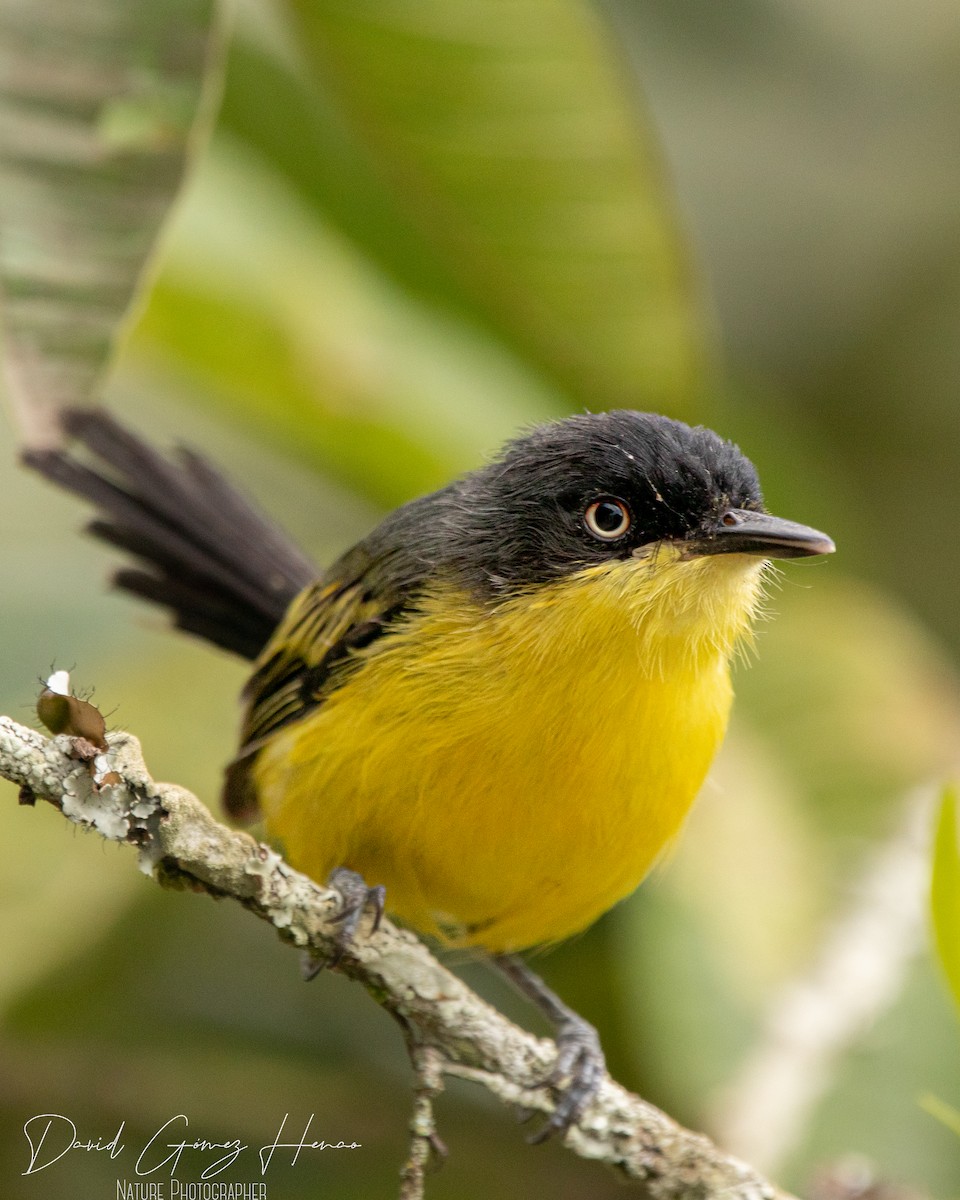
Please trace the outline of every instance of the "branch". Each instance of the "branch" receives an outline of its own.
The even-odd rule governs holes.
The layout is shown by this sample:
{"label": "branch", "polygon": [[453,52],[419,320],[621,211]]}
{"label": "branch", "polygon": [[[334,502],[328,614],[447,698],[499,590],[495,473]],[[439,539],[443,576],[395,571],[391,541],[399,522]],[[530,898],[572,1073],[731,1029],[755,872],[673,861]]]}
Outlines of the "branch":
{"label": "branch", "polygon": [[[178,786],[153,782],[146,770],[136,738],[124,733],[111,734],[108,753],[92,758],[90,745],[63,735],[51,739],[0,716],[0,775],[20,786],[21,803],[48,800],[72,822],[138,848],[141,869],[162,884],[235,899],[274,927],[280,936],[321,961],[333,955],[337,925],[330,923],[341,903],[338,893],[291,869],[276,852],[245,834],[223,827],[195,797]],[[429,1104],[445,1074],[474,1080],[511,1106],[550,1114],[555,1102],[542,1083],[557,1052],[554,1043],[522,1031],[477,996],[437,961],[414,935],[384,922],[377,933],[358,938],[336,969],[364,985],[401,1026],[418,1073],[419,1090],[414,1122],[415,1142],[405,1174],[409,1195],[419,1195],[426,1142],[437,1144]],[[626,1179],[644,1185],[652,1200],[684,1200],[693,1194],[730,1200],[791,1200],[747,1165],[723,1153],[705,1137],[687,1130],[607,1077],[581,1120],[565,1134],[564,1142],[575,1154],[617,1167]]]}

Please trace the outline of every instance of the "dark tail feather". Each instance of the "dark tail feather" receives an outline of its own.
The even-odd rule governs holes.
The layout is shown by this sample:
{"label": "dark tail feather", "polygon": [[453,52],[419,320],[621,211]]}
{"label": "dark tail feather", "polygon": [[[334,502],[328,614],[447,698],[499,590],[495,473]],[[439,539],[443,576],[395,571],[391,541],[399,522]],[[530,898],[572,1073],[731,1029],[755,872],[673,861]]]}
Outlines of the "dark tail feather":
{"label": "dark tail feather", "polygon": [[101,512],[88,528],[96,537],[128,552],[143,564],[142,569],[121,569],[112,577],[118,587],[171,610],[176,626],[250,659],[255,658],[272,634],[294,596],[319,575],[317,568],[201,456],[179,447],[173,460],[164,458],[102,410],[80,409],[62,413],[63,428],[91,453],[94,465],[89,467],[65,450],[27,450],[23,461],[56,484],[92,502]]}

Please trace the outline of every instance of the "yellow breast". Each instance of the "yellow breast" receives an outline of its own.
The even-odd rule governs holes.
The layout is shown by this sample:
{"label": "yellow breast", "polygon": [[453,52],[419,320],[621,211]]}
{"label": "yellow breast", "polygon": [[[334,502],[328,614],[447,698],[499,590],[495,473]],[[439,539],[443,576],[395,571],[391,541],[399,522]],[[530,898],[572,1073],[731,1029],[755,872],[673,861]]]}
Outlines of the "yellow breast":
{"label": "yellow breast", "polygon": [[276,733],[257,758],[255,779],[269,832],[282,840],[291,863],[322,881],[335,866],[349,866],[372,884],[386,884],[388,910],[422,931],[500,953],[558,940],[583,928],[637,885],[679,830],[724,733],[731,700],[728,663],[734,644],[747,628],[759,594],[760,563],[734,554],[683,561],[665,550],[652,559],[605,564],[491,608],[442,588],[429,597],[416,617],[366,651],[364,664],[309,717]]}

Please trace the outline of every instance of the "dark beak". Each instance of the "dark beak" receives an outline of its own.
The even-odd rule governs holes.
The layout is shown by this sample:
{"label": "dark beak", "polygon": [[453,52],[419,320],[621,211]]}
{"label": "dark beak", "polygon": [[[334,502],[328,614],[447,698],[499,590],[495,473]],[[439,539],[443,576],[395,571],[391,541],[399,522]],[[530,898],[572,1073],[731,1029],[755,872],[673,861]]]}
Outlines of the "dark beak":
{"label": "dark beak", "polygon": [[682,544],[690,557],[717,554],[745,554],[768,558],[790,558],[829,554],[835,551],[834,542],[826,535],[812,528],[767,514],[741,509],[731,509],[724,512],[708,532],[696,535]]}

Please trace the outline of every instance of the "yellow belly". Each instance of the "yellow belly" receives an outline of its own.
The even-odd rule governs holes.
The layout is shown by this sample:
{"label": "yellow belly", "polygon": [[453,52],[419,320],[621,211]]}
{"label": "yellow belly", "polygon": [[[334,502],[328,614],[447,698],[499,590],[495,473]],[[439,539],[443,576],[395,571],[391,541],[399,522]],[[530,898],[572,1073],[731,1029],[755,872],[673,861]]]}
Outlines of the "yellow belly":
{"label": "yellow belly", "polygon": [[[421,931],[501,953],[561,939],[582,929],[636,886],[680,829],[725,730],[731,699],[728,659],[732,641],[695,635],[700,616],[655,628],[661,609],[624,604],[621,578],[594,572],[591,577],[549,586],[533,602],[517,601],[488,612],[441,592],[415,622],[378,644],[359,670],[311,715],[275,734],[257,758],[255,779],[268,831],[281,840],[293,865],[321,881],[338,865],[355,869],[371,884],[385,884],[388,910]],[[749,617],[738,599],[738,632]]]}

